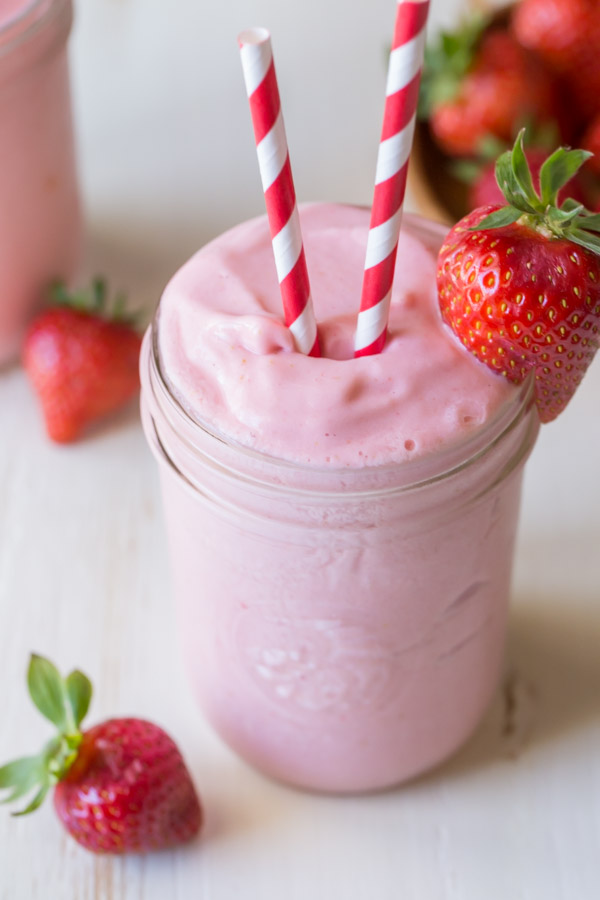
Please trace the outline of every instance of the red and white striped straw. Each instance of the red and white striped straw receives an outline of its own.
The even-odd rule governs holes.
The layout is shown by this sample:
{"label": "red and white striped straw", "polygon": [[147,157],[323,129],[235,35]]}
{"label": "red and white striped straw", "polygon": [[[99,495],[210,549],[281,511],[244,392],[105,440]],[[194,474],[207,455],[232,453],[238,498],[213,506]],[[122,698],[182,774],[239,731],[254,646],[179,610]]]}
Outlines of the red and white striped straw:
{"label": "red and white striped straw", "polygon": [[409,158],[414,134],[419,87],[423,63],[426,27],[429,9],[429,0],[398,0],[393,41],[388,72],[383,125],[377,161],[374,196],[372,206],[361,301],[355,337],[355,357],[380,353],[385,344],[391,294],[405,193]]}
{"label": "red and white striped straw", "polygon": [[311,356],[320,356],[316,322],[314,313],[287,143],[272,53],[270,35],[266,29],[255,28],[242,32],[238,37],[242,64],[254,130],[258,159],[286,325],[293,335],[298,351]]}

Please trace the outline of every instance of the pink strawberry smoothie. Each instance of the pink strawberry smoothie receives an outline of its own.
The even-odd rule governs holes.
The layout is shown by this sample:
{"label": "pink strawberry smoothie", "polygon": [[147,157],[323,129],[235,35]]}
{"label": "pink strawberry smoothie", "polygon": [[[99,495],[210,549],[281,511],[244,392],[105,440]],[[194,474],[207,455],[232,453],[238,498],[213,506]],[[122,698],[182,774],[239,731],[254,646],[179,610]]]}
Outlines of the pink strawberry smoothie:
{"label": "pink strawberry smoothie", "polygon": [[407,216],[400,241],[387,344],[381,355],[354,360],[352,348],[369,221],[367,209],[315,203],[300,210],[323,357],[317,360],[297,353],[283,320],[266,219],[246,222],[207,245],[177,273],[165,291],[142,354],[143,417],[147,435],[160,464],[180,628],[192,684],[209,719],[236,751],[270,776],[327,792],[367,790],[393,785],[441,761],[473,732],[499,679],[523,463],[539,428],[526,390],[517,389],[472,358],[442,324],[435,291],[435,259],[444,231]]}
{"label": "pink strawberry smoothie", "polygon": [[50,283],[59,279],[69,280],[79,259],[81,225],[72,128],[66,43],[72,17],[71,0],[3,0],[0,11],[0,217],[0,365],[16,357],[27,324],[46,296]]}
{"label": "pink strawberry smoothie", "polygon": [[368,211],[354,207],[315,204],[303,207],[302,220],[322,351],[320,361],[295,353],[292,335],[283,323],[273,255],[263,218],[244,223],[205,247],[180,270],[165,291],[160,308],[160,356],[172,388],[193,414],[239,443],[288,461],[319,466],[371,466],[426,456],[475,432],[514,394],[514,387],[475,362],[448,333],[440,318],[435,287],[436,257],[417,239],[404,232],[400,240],[387,346],[382,354],[368,358],[352,359],[357,300],[360,296],[368,226]]}
{"label": "pink strawberry smoothie", "polygon": [[4,0],[0,7],[0,28],[13,21],[35,3],[35,0]]}

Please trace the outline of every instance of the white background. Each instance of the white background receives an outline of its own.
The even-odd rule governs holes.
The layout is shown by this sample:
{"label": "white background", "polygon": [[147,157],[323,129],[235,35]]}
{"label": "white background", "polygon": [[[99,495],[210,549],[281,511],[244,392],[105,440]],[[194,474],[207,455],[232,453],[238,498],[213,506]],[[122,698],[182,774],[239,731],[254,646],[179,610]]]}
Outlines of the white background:
{"label": "white background", "polygon": [[[171,612],[165,542],[153,460],[145,447],[135,407],[79,445],[64,449],[45,442],[32,394],[18,368],[0,375],[0,760],[32,751],[49,735],[44,723],[26,703],[23,673],[31,649],[51,655],[64,670],[77,665],[89,672],[98,688],[90,719],[138,713],[162,724],[180,741],[208,810],[203,841],[180,851],[141,860],[95,859],[62,835],[49,806],[31,819],[12,820],[0,810],[0,900],[437,900],[597,900],[600,877],[600,363],[597,359],[576,399],[556,423],[545,427],[527,470],[505,681],[477,737],[444,768],[398,791],[372,797],[337,799],[309,796],[272,784],[247,768],[214,737],[194,709],[180,665]],[[237,31],[256,23],[271,29],[299,198],[370,202],[385,80],[384,52],[394,17],[393,0],[220,0],[81,0],[71,48],[82,179],[88,215],[88,269],[104,272],[150,310],[170,273],[202,242],[240,219],[262,211],[262,198],[236,43]],[[451,21],[457,2],[433,0],[434,19]]]}
{"label": "white background", "polygon": [[[263,212],[263,201],[236,39],[239,32],[254,24],[270,28],[298,199],[370,203],[384,100],[387,49],[391,39],[395,9],[393,0],[120,0],[82,0],[77,5],[77,18],[72,45],[74,101],[79,137],[82,182],[96,243],[114,255],[125,253],[145,260],[160,283],[202,243],[239,221]],[[454,19],[460,0],[432,0],[432,29]]]}

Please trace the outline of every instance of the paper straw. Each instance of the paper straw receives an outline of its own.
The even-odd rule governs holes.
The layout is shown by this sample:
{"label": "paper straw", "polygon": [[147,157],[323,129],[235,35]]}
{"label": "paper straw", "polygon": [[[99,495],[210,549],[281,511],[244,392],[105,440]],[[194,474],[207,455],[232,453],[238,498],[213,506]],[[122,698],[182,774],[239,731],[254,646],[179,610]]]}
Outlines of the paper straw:
{"label": "paper straw", "polygon": [[264,28],[252,28],[238,35],[242,64],[254,131],[259,165],[286,325],[292,333],[298,350],[310,356],[319,356],[320,352],[293,180],[272,53],[270,33]]}
{"label": "paper straw", "polygon": [[419,87],[424,55],[426,26],[429,9],[429,0],[398,0],[393,42],[388,71],[383,127],[378,152],[374,194],[369,231],[361,301],[355,338],[355,357],[380,353],[386,341],[389,309],[406,185],[409,158],[414,134]]}

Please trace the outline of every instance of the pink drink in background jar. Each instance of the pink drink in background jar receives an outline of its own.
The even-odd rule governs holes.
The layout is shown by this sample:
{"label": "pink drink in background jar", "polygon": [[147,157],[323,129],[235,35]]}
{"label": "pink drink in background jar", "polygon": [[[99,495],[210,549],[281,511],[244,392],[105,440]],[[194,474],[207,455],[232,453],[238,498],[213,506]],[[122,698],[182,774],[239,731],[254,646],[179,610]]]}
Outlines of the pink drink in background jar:
{"label": "pink drink in background jar", "polygon": [[539,428],[529,383],[519,390],[477,362],[443,326],[437,305],[435,258],[445,230],[407,215],[400,240],[387,343],[382,354],[353,359],[353,338],[369,222],[368,210],[315,203],[300,210],[323,357],[317,360],[298,353],[283,322],[267,219],[249,221],[212,242],[187,263],[167,287],[141,353],[142,411],[145,430],[160,467],[180,631],[193,687],[210,721],[234,749],[266,774],[308,788],[340,792],[372,790],[396,784],[441,762],[472,733],[488,704],[500,676],[522,470]]}
{"label": "pink drink in background jar", "polygon": [[0,365],[17,357],[27,323],[46,295],[49,286],[54,280],[71,278],[80,256],[81,225],[71,113],[66,43],[72,22],[72,0],[2,0],[0,7]]}

